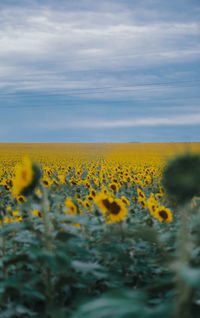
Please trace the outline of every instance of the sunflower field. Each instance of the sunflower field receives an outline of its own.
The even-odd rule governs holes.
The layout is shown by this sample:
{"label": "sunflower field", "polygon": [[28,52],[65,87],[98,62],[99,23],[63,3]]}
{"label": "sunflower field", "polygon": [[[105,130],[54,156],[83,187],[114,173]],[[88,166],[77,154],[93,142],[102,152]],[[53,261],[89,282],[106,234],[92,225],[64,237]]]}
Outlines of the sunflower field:
{"label": "sunflower field", "polygon": [[200,143],[136,144],[0,144],[0,318],[16,317],[57,318],[136,318],[200,317]]}

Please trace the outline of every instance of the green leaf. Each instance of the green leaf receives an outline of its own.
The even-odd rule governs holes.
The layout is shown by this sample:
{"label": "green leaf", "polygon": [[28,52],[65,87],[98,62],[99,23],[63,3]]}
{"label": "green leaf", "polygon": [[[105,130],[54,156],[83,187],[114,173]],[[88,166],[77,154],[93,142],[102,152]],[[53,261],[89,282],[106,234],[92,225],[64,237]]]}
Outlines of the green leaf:
{"label": "green leaf", "polygon": [[183,266],[179,268],[179,272],[185,281],[190,285],[197,288],[200,288],[200,269],[196,268],[189,267]]}
{"label": "green leaf", "polygon": [[134,292],[113,292],[115,293],[106,294],[101,297],[82,305],[78,310],[72,317],[73,318],[112,318],[129,318],[138,317],[136,318],[142,317],[143,309],[142,303],[141,301],[144,297],[142,294]]}

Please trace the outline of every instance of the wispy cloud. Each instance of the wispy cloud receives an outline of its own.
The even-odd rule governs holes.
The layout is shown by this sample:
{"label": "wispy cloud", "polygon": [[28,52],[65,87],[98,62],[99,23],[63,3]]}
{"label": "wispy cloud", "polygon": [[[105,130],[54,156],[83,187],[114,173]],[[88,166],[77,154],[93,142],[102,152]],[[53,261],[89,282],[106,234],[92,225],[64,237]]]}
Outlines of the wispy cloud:
{"label": "wispy cloud", "polygon": [[100,120],[93,118],[89,120],[83,120],[85,119],[74,121],[67,121],[69,120],[64,121],[60,120],[61,121],[52,122],[44,123],[46,122],[38,123],[37,126],[39,128],[54,130],[58,130],[70,128],[74,128],[78,129],[83,128],[100,129],[109,128],[144,127],[168,126],[181,126],[200,125],[200,113],[193,113],[195,114],[177,115],[169,117],[157,117],[135,118],[130,118],[119,120]]}

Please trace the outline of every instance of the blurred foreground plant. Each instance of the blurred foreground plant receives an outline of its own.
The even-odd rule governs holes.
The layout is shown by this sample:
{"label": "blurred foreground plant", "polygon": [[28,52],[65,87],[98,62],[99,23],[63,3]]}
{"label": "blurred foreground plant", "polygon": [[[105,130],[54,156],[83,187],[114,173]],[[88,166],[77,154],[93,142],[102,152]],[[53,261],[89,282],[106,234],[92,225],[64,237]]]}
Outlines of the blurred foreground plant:
{"label": "blurred foreground plant", "polygon": [[27,195],[31,194],[34,189],[39,183],[40,178],[41,176],[41,172],[39,166],[35,163],[31,161],[29,157],[25,157],[24,156],[23,161],[21,164],[17,164],[15,168],[15,176],[13,180],[13,196],[16,197],[19,195]]}
{"label": "blurred foreground plant", "polygon": [[186,153],[185,155],[179,156],[168,163],[163,172],[163,177],[162,182],[168,196],[172,200],[177,203],[177,212],[179,215],[180,222],[177,240],[177,259],[174,265],[174,269],[176,273],[176,282],[177,286],[176,295],[177,293],[175,308],[176,306],[175,317],[190,317],[190,313],[193,300],[193,288],[184,278],[181,272],[181,268],[186,267],[186,268],[190,265],[191,253],[193,246],[191,235],[191,226],[192,216],[191,199],[196,195],[200,195],[200,155]]}
{"label": "blurred foreground plant", "polygon": [[172,160],[168,163],[163,172],[163,177],[162,181],[164,188],[165,188],[170,199],[175,200],[180,205],[182,205],[190,200],[196,195],[200,195],[200,155],[187,153]]}

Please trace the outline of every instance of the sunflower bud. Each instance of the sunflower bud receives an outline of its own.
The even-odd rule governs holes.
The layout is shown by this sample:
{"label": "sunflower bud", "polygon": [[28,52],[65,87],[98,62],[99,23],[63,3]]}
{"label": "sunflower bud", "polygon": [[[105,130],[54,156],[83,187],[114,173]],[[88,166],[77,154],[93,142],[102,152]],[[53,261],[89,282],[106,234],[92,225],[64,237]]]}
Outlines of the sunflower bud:
{"label": "sunflower bud", "polygon": [[200,155],[190,154],[186,154],[176,158],[170,162],[168,164],[165,168],[163,172],[163,177],[162,182],[165,189],[170,199],[175,200],[179,204],[183,204],[190,200],[194,195],[199,195],[200,191]]}

